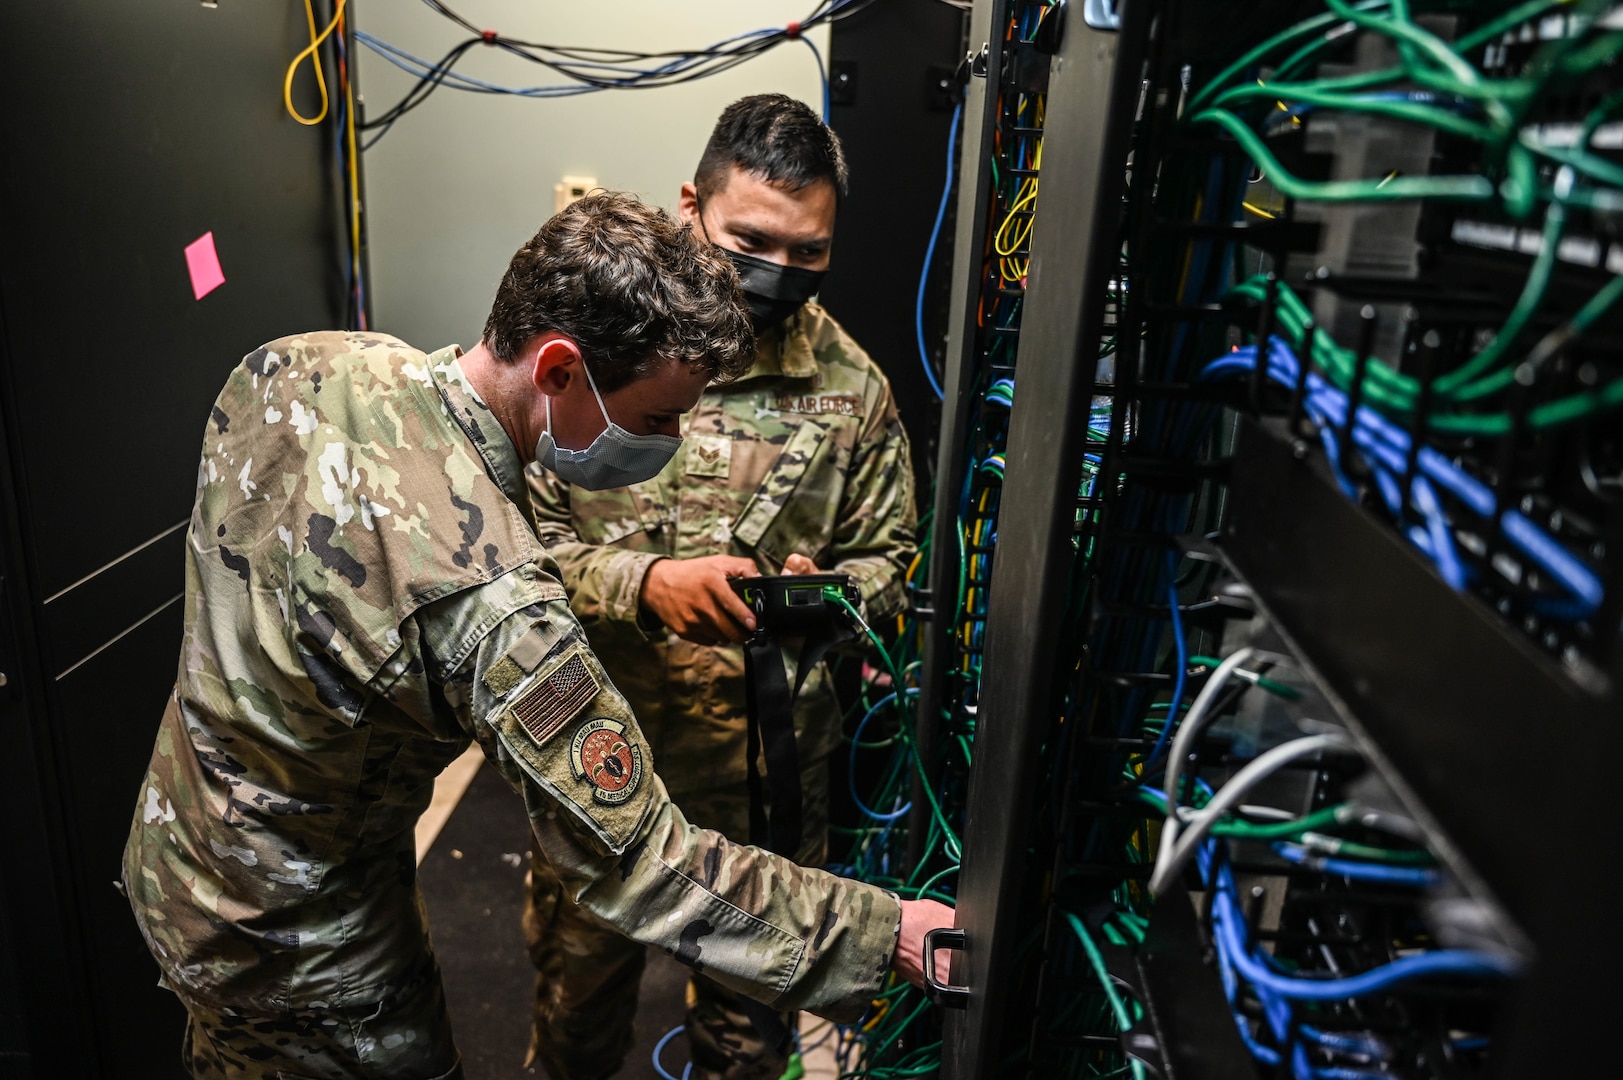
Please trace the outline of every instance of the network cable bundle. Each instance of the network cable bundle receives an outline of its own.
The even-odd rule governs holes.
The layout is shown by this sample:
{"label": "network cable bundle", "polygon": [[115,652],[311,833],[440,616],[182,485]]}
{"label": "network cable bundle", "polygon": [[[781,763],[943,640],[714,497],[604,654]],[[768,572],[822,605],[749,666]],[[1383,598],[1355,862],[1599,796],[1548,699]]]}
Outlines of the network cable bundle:
{"label": "network cable bundle", "polygon": [[[1033,5],[1052,64],[1043,95],[1044,209],[1022,237],[1020,363],[962,350],[942,434],[967,448],[941,475],[958,522],[936,522],[932,606],[953,630],[926,637],[918,742],[962,740],[969,772],[955,888],[964,938],[943,1002],[944,1075],[1369,1078],[1531,1075],[1536,1062],[1580,1059],[1550,1045],[1555,1007],[1616,943],[1611,931],[1577,918],[1594,854],[1563,837],[1583,797],[1530,795],[1542,767],[1615,744],[1623,525],[1623,352],[1618,351],[1623,289],[1623,11],[1608,3],[1301,0],[1248,7],[1129,2]],[[1020,79],[1025,4],[978,5],[976,26],[1017,28],[985,55],[984,117],[1002,117],[1007,81]],[[1001,202],[979,275],[1000,274],[1011,207]],[[984,135],[989,190],[1003,185],[1002,122]],[[962,586],[953,602],[942,535],[962,545]],[[995,291],[980,289],[981,320],[1001,327]]]}
{"label": "network cable bundle", "polygon": [[[1282,254],[1276,279],[1248,274],[1229,294],[1267,312],[1268,345],[1206,368],[1204,378],[1230,378],[1243,371],[1292,397],[1291,415],[1302,435],[1319,443],[1348,498],[1370,497],[1454,589],[1479,596],[1582,677],[1585,659],[1614,639],[1620,608],[1616,593],[1603,611],[1606,534],[1620,466],[1618,432],[1603,413],[1623,401],[1612,310],[1622,292],[1623,249],[1613,244],[1623,171],[1613,160],[1623,124],[1609,123],[1620,104],[1613,65],[1623,25],[1608,5],[1526,4],[1489,17],[1467,10],[1419,20],[1379,8],[1330,11],[1355,29],[1336,36],[1300,28],[1263,54],[1279,65],[1261,85],[1234,64],[1191,100],[1189,124],[1231,135],[1254,165],[1241,206],[1248,219],[1316,222],[1323,235],[1319,251]],[[1328,156],[1329,177],[1311,180],[1313,159]]]}

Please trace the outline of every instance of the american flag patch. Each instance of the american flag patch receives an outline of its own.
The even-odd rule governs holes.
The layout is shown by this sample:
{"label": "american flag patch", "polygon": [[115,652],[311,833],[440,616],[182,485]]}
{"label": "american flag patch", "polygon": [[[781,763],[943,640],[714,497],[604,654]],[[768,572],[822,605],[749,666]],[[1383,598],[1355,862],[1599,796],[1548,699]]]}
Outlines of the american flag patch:
{"label": "american flag patch", "polygon": [[579,651],[574,651],[565,661],[521,698],[513,707],[514,713],[536,744],[543,744],[590,703],[599,694],[600,686]]}

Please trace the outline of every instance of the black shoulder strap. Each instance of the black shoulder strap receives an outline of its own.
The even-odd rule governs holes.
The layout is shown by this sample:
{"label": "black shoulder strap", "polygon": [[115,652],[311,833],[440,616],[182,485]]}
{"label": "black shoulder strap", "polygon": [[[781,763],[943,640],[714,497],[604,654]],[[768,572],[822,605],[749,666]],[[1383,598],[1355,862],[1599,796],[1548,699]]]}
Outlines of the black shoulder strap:
{"label": "black shoulder strap", "polygon": [[[758,633],[744,644],[747,728],[747,786],[750,802],[749,843],[793,859],[800,848],[803,830],[801,776],[794,728],[793,705],[810,673],[843,637],[837,633],[809,636],[803,643],[792,690],[788,683],[782,649],[776,639]],[[781,1056],[788,1052],[791,1033],[783,1019],[766,1005],[744,997],[741,1002],[759,1036]],[[771,788],[771,805],[769,814],[757,759],[763,756]]]}
{"label": "black shoulder strap", "polygon": [[[761,634],[745,643],[747,727],[747,784],[750,801],[750,843],[794,859],[800,845],[802,833],[802,795],[792,707],[795,695],[789,688],[781,647],[775,639]],[[770,818],[757,762],[762,755],[771,785]]]}
{"label": "black shoulder strap", "polygon": [[[794,859],[803,836],[802,792],[792,707],[810,673],[845,636],[838,629],[823,634],[809,635],[803,643],[792,690],[788,684],[782,650],[776,639],[756,634],[745,645],[747,728],[747,784],[750,801],[750,843]],[[763,750],[767,776],[771,784],[771,805],[767,807],[757,761]]]}

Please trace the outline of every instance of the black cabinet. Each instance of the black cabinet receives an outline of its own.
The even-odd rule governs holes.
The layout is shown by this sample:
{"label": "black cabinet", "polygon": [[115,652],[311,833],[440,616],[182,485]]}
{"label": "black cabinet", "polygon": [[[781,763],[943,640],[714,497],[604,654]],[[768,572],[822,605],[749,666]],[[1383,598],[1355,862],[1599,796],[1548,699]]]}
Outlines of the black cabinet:
{"label": "black cabinet", "polygon": [[[114,882],[138,786],[177,661],[181,627],[182,547],[208,408],[228,370],[257,343],[288,333],[337,325],[343,315],[342,199],[334,167],[332,126],[300,127],[282,109],[285,66],[308,41],[303,10],[278,4],[66,0],[52,4],[10,4],[0,16],[0,92],[7,103],[0,170],[0,620],[0,812],[9,828],[0,884],[0,1077],[177,1077],[183,1012],[164,990]],[[183,248],[212,232],[226,281],[199,300],[194,296]],[[296,96],[307,114],[318,108],[307,66]]]}

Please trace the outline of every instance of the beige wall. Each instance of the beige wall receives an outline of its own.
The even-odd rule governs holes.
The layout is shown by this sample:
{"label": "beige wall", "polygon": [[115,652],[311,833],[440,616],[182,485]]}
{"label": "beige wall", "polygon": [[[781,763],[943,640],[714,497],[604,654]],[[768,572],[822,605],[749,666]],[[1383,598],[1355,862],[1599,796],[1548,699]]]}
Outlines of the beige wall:
{"label": "beige wall", "polygon": [[[821,86],[812,52],[790,41],[722,75],[667,89],[609,91],[550,101],[474,94],[442,88],[399,122],[365,158],[374,323],[424,349],[476,342],[491,298],[512,253],[552,211],[554,185],[563,174],[593,176],[605,187],[629,190],[673,210],[680,184],[689,178],[716,117],[726,104],[749,93],[786,92],[821,109]],[[630,0],[566,4],[553,0],[461,0],[452,6],[471,21],[516,37],[564,45],[651,49],[703,47],[739,32],[788,23],[810,10],[809,0]],[[362,0],[356,6],[356,27],[427,60],[437,60],[466,34],[418,0]],[[458,63],[457,71],[507,86],[545,85],[563,81],[545,68],[481,46]],[[371,115],[377,116],[401,97],[413,79],[361,45],[356,75]],[[822,26],[811,35],[827,62],[828,32]]]}

